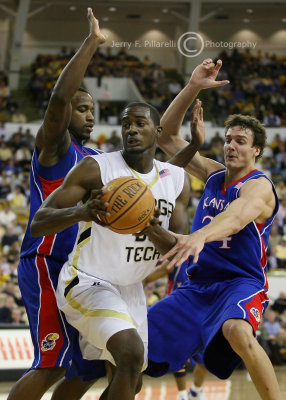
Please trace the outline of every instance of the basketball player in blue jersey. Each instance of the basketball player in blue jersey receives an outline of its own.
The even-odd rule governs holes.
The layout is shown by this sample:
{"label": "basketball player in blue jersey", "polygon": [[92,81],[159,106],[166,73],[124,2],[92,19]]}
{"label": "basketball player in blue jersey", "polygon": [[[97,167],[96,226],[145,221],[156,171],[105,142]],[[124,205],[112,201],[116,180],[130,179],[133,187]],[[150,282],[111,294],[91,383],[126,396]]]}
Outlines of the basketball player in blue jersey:
{"label": "basketball player in blue jersey", "polygon": [[93,114],[94,104],[90,95],[83,89],[79,89],[89,62],[100,44],[106,41],[99,29],[98,23],[89,7],[88,12],[89,34],[75,55],[63,70],[53,90],[43,122],[38,132],[32,161],[30,178],[31,202],[29,222],[22,245],[20,263],[18,267],[19,284],[29,320],[29,324],[34,347],[34,359],[31,369],[12,387],[8,400],[38,400],[55,383],[63,378],[53,394],[52,400],[79,399],[97,379],[105,374],[103,363],[83,360],[79,349],[76,330],[68,324],[56,304],[55,293],[61,268],[73,246],[77,232],[77,226],[73,226],[58,234],[36,238],[30,235],[30,223],[35,213],[47,196],[61,185],[65,176],[73,166],[85,156],[100,153],[82,145],[89,138],[94,126],[94,118]]}
{"label": "basketball player in blue jersey", "polygon": [[[204,349],[204,364],[210,372],[222,379],[228,378],[242,359],[261,398],[265,400],[282,400],[278,384],[272,364],[255,337],[255,331],[268,304],[266,268],[266,252],[270,230],[278,208],[278,199],[273,184],[264,173],[255,169],[255,162],[262,154],[266,141],[266,133],[262,124],[254,117],[235,115],[229,117],[226,122],[224,153],[225,166],[202,156],[198,152],[186,168],[188,172],[205,182],[205,189],[196,211],[191,235],[180,235],[172,234],[163,240],[163,228],[153,223],[145,230],[145,234],[154,242],[161,253],[165,253],[161,260],[170,259],[169,268],[188,259],[189,265],[188,270],[189,280],[170,295],[150,308],[148,315],[149,343],[149,360],[148,373],[153,376],[159,376],[169,371],[176,371],[183,365],[188,357]],[[185,113],[197,94],[204,86],[209,74],[216,74],[218,67],[209,59],[195,69],[189,83],[171,104],[161,120],[163,131],[160,141],[161,148],[170,155],[184,147],[186,143],[179,135],[179,128]],[[201,107],[198,99],[195,107]]]}

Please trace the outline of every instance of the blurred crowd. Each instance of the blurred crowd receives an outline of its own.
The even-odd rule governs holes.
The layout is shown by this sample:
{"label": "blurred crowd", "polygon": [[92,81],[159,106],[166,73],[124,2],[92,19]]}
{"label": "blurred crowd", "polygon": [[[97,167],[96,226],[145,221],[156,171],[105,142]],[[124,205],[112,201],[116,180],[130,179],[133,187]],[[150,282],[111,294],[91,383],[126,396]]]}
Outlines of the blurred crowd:
{"label": "blurred crowd", "polygon": [[[164,70],[159,64],[152,62],[147,55],[141,60],[136,56],[126,53],[125,48],[115,53],[111,47],[104,49],[99,49],[95,54],[87,69],[86,76],[97,78],[99,87],[103,77],[124,77],[133,79],[145,101],[151,104],[157,108],[159,112],[163,112],[171,101],[181,89],[183,84],[183,78],[174,70]],[[32,72],[30,87],[40,109],[44,112],[47,106],[51,91],[57,79],[65,65],[74,54],[74,50],[69,51],[64,47],[58,55],[38,55],[35,61],[31,66]],[[100,111],[100,123],[107,123],[115,125],[119,123],[118,117],[125,103],[121,102],[99,101]]]}
{"label": "blurred crowd", "polygon": [[215,90],[211,90],[211,95],[210,114],[215,125],[223,125],[223,122],[229,114],[240,113],[255,116],[268,127],[276,127],[285,126],[286,122],[286,57],[278,57],[274,54],[270,55],[267,51],[264,55],[260,50],[255,56],[248,50],[241,54],[236,48],[232,53],[222,52],[219,56],[223,63],[223,67],[219,75],[219,79],[228,79],[230,84]]}
{"label": "blurred crowd", "polygon": [[27,123],[27,117],[21,110],[18,103],[12,95],[10,89],[7,75],[2,71],[0,71],[0,123],[8,122],[19,123]]}

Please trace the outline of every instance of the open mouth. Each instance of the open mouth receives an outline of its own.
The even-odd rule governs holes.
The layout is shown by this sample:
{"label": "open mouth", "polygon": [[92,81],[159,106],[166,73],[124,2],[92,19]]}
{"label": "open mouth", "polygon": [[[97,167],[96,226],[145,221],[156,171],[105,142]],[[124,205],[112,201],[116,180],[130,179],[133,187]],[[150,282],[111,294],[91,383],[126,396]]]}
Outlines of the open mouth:
{"label": "open mouth", "polygon": [[130,146],[133,146],[140,145],[140,141],[136,139],[132,138],[130,138],[127,140],[127,144]]}

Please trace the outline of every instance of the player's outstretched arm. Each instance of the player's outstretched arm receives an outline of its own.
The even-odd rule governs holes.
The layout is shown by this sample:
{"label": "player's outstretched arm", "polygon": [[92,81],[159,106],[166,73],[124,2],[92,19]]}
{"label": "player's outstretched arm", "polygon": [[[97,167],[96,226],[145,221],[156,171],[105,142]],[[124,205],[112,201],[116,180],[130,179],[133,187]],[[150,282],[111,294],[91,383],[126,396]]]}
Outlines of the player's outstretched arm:
{"label": "player's outstretched arm", "polygon": [[198,261],[200,252],[203,248],[205,243],[219,240],[237,233],[242,230],[245,226],[253,221],[263,222],[272,215],[275,207],[275,198],[273,192],[271,183],[263,177],[258,179],[252,180],[245,183],[240,191],[240,197],[233,201],[227,209],[216,216],[207,225],[190,235],[180,235],[172,233],[177,242],[175,246],[160,259],[163,263],[167,258],[171,260],[167,268],[171,268],[175,265],[179,265],[192,255],[194,264]]}
{"label": "player's outstretched arm", "polygon": [[[166,110],[161,120],[161,125],[163,128],[163,133],[158,140],[158,144],[165,153],[172,157],[176,153],[180,151],[188,145],[187,141],[180,137],[179,132],[184,117],[188,109],[195,99],[201,89],[217,87],[223,86],[230,81],[219,81],[215,80],[222,65],[221,59],[215,65],[211,59],[207,59],[201,64],[195,68],[189,81],[185,88],[179,93]],[[221,168],[208,161],[207,164],[204,168],[207,172],[203,174],[207,176],[211,171]],[[200,179],[205,180],[203,176],[196,176]],[[202,159],[200,163],[205,162]],[[200,170],[198,173],[201,175]]]}
{"label": "player's outstretched arm", "polygon": [[[43,203],[39,209],[35,214],[30,227],[32,235],[36,237],[50,235],[57,233],[81,221],[91,221],[100,222],[97,215],[103,215],[107,216],[107,213],[103,210],[108,204],[101,200],[102,191],[101,190],[102,184],[100,176],[100,170],[96,161],[89,157],[80,161],[69,173],[66,177],[62,185],[51,194]],[[74,205],[81,201],[85,201],[87,197],[87,202],[76,207]]]}
{"label": "player's outstretched arm", "polygon": [[100,44],[105,42],[106,38],[100,31],[98,21],[94,16],[91,8],[88,8],[89,33],[79,49],[62,71],[53,90],[43,122],[36,139],[36,145],[39,151],[44,150],[44,154],[40,161],[46,166],[45,159],[50,166],[50,155],[55,153],[60,146],[62,154],[70,143],[70,138],[67,129],[69,125],[71,117],[71,100],[77,90],[81,85],[87,67],[93,55]]}

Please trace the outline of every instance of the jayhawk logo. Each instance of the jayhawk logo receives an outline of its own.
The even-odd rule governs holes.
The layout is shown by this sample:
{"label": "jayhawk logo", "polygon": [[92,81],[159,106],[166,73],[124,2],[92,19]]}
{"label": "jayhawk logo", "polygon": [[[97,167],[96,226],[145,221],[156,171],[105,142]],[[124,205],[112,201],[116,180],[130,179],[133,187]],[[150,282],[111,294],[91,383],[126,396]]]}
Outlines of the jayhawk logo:
{"label": "jayhawk logo", "polygon": [[59,339],[59,334],[57,333],[50,333],[42,340],[41,345],[41,350],[43,351],[47,351],[51,350],[55,347],[56,343],[56,340]]}
{"label": "jayhawk logo", "polygon": [[261,318],[261,316],[259,310],[253,307],[250,310],[250,311],[254,317],[257,322],[260,322]]}

